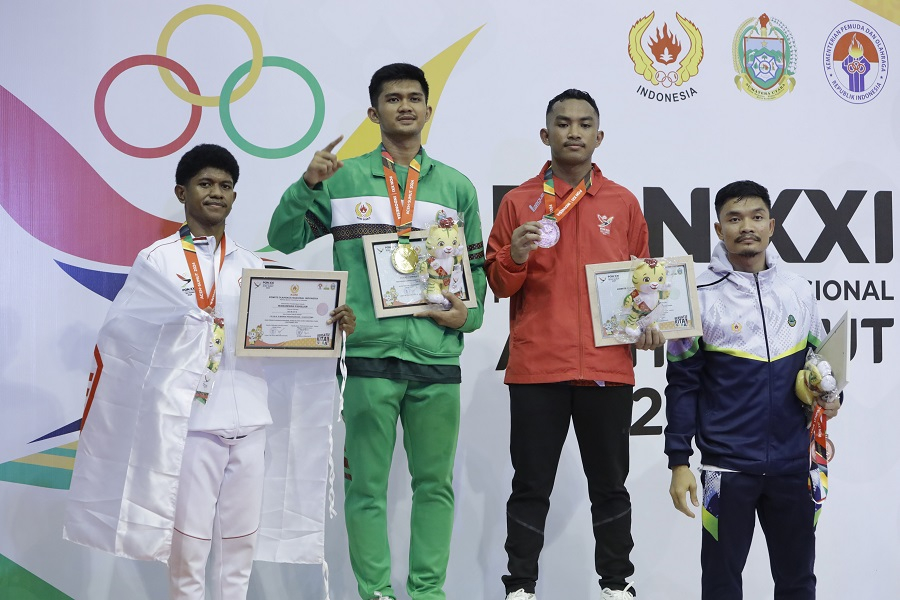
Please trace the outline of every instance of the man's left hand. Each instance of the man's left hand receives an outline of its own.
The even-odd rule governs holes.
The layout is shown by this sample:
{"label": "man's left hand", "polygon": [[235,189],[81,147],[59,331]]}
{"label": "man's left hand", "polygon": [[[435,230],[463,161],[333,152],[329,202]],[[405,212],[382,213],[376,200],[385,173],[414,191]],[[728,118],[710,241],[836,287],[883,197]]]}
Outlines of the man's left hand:
{"label": "man's left hand", "polygon": [[824,410],[825,415],[828,420],[836,416],[841,405],[840,398],[836,397],[829,402],[820,396],[816,401]]}
{"label": "man's left hand", "polygon": [[658,329],[654,323],[653,325],[646,327],[634,343],[636,348],[640,350],[654,350],[665,343],[665,339],[662,333]]}
{"label": "man's left hand", "polygon": [[450,301],[451,305],[450,309],[446,310],[438,309],[430,309],[412,315],[417,318],[430,318],[440,325],[452,329],[458,329],[464,325],[467,319],[468,313],[468,309],[460,298],[446,290],[441,293]]}

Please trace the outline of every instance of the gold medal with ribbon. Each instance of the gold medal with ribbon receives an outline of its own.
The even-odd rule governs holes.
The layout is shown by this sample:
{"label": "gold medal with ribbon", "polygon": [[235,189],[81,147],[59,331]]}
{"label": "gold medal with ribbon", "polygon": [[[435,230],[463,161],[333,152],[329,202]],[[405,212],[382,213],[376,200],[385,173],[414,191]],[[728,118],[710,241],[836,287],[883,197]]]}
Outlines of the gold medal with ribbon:
{"label": "gold medal with ribbon", "polygon": [[419,160],[421,153],[414,158],[410,164],[403,198],[406,202],[401,202],[398,179],[395,168],[395,162],[387,150],[382,147],[382,160],[387,188],[398,237],[398,246],[392,251],[391,258],[392,264],[397,271],[404,274],[410,274],[416,271],[419,260],[418,252],[410,243],[410,238],[418,180],[421,168]]}

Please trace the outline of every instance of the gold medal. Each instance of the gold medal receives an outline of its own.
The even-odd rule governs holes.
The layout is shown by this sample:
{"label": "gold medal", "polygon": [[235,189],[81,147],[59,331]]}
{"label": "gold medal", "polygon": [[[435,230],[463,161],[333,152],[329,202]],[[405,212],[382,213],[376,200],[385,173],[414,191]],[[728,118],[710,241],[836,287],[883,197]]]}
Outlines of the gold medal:
{"label": "gold medal", "polygon": [[410,244],[398,244],[391,254],[391,261],[395,269],[399,272],[405,274],[410,274],[416,271],[419,257],[416,249]]}
{"label": "gold medal", "polygon": [[403,274],[411,274],[415,272],[418,266],[419,258],[417,251],[409,242],[409,238],[412,228],[413,214],[418,180],[421,167],[419,161],[421,152],[410,163],[404,196],[406,200],[405,205],[401,200],[398,191],[397,178],[393,158],[382,145],[382,162],[384,170],[386,184],[398,237],[398,244],[391,254],[391,261],[396,271]]}

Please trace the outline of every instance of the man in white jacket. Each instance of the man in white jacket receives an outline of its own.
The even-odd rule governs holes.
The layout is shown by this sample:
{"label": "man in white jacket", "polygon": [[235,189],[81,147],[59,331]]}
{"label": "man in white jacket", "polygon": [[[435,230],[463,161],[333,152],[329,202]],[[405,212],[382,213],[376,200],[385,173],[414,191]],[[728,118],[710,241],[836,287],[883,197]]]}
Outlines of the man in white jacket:
{"label": "man in white jacket", "polygon": [[[99,349],[120,356],[141,355],[143,351],[116,353],[115,344],[142,346],[148,336],[132,323],[144,303],[163,313],[168,302],[176,319],[160,319],[159,331],[149,336],[166,341],[152,348],[140,387],[120,406],[108,401],[86,410],[79,456],[85,454],[82,474],[77,464],[70,499],[75,507],[66,520],[66,538],[135,558],[168,559],[171,599],[204,599],[207,564],[216,528],[218,545],[212,576],[214,597],[232,600],[246,597],[260,522],[265,474],[266,425],[271,424],[265,375],[259,360],[234,355],[242,268],[263,268],[262,260],[227,235],[225,222],[237,197],[238,163],[227,149],[206,143],[187,152],[177,165],[175,194],[185,208],[185,222],[178,232],[142,250],[110,314],[126,306],[119,319],[106,319]],[[134,445],[129,450],[114,543],[93,543],[96,536],[84,515],[94,509],[90,461],[103,463],[104,446],[124,438]],[[119,409],[133,412],[133,437],[126,431],[102,431],[119,416]],[[348,335],[354,330],[355,316],[345,305],[330,315]],[[134,369],[124,371],[129,379],[135,378]]]}

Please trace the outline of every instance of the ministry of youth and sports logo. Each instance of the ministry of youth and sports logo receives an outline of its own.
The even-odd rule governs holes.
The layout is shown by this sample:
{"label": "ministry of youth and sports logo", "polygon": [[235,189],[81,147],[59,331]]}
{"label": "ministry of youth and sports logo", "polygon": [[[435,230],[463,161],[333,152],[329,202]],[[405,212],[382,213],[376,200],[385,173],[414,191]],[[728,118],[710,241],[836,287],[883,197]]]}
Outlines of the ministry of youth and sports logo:
{"label": "ministry of youth and sports logo", "polygon": [[849,20],[836,26],[829,35],[824,48],[823,59],[825,74],[831,88],[839,97],[848,102],[858,104],[869,102],[881,92],[885,85],[888,72],[888,59],[887,50],[881,36],[869,25],[863,21]]}
{"label": "ministry of youth and sports logo", "polygon": [[637,93],[645,98],[661,102],[676,102],[689,99],[698,93],[694,88],[684,84],[699,72],[699,66],[703,58],[703,43],[699,28],[692,22],[678,13],[675,14],[677,26],[670,29],[669,22],[663,22],[661,30],[658,24],[653,32],[648,31],[653,23],[655,16],[655,11],[637,20],[629,33],[628,54],[634,64],[634,71],[647,82],[638,86]]}
{"label": "ministry of youth and sports logo", "polygon": [[758,17],[746,19],[737,30],[732,47],[734,67],[737,73],[734,79],[735,83],[740,90],[759,100],[775,100],[792,91],[796,83],[793,77],[796,71],[797,55],[796,45],[793,36],[784,23],[764,13]]}

